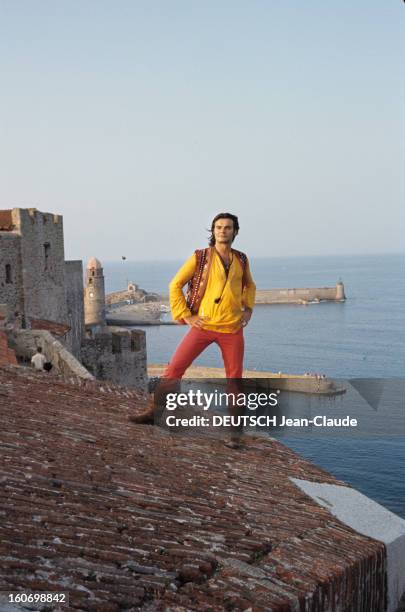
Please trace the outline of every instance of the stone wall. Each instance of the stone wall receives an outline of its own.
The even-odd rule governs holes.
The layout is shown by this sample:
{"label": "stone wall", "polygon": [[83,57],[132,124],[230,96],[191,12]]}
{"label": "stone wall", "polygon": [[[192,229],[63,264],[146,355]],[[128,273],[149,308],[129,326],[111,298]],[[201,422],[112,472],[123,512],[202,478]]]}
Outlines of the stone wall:
{"label": "stone wall", "polygon": [[18,360],[21,363],[29,364],[32,356],[35,352],[37,347],[41,346],[44,354],[48,360],[52,363],[54,370],[66,378],[73,377],[87,379],[93,379],[93,377],[73,355],[58,341],[47,331],[39,330],[13,330],[8,333],[10,347],[14,350]]}
{"label": "stone wall", "polygon": [[21,209],[17,208],[12,210],[12,218],[15,231],[20,235],[21,253],[22,282],[24,289],[25,316],[49,320],[62,323],[68,323],[67,307],[65,292],[65,273],[63,223],[61,216],[48,213],[42,213],[34,209]]}
{"label": "stone wall", "polygon": [[20,251],[21,241],[20,236],[16,233],[12,231],[0,231],[0,303],[5,303],[9,304],[13,315],[16,311],[24,315],[24,306],[22,282],[22,274],[21,255]]}
{"label": "stone wall", "polygon": [[297,303],[308,302],[316,300],[341,301],[345,300],[343,288],[343,294],[341,288],[343,285],[338,283],[336,286],[332,287],[310,288],[285,288],[265,290],[257,290],[255,302],[256,304]]}
{"label": "stone wall", "polygon": [[81,359],[84,366],[98,379],[111,381],[117,384],[133,388],[146,389],[147,382],[146,359],[146,344],[145,333],[140,330],[116,330],[99,334],[92,338],[87,338],[82,342]]}
{"label": "stone wall", "polygon": [[81,348],[81,344],[84,337],[84,312],[83,289],[83,268],[82,261],[78,260],[76,261],[69,261],[65,262],[65,275],[66,297],[68,313],[68,323],[72,329],[67,338],[66,345],[75,356],[80,360]]}
{"label": "stone wall", "polygon": [[16,357],[14,351],[9,347],[8,340],[8,336],[6,330],[6,326],[9,319],[9,308],[8,304],[0,304],[0,366],[12,364],[17,365]]}

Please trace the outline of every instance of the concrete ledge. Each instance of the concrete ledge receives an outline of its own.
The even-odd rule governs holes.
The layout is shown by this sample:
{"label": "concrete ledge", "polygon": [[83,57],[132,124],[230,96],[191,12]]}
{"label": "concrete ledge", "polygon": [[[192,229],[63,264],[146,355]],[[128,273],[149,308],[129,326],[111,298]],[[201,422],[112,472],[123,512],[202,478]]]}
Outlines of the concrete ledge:
{"label": "concrete ledge", "polygon": [[106,322],[108,326],[142,326],[142,327],[146,326],[169,325],[176,325],[176,321],[163,321],[159,319],[149,320],[135,319],[137,318],[122,317],[122,318],[115,316],[116,317],[111,317],[107,315],[106,318]]}
{"label": "concrete ledge", "polygon": [[305,288],[277,288],[265,290],[257,290],[255,304],[301,304],[318,303],[324,301],[333,301],[342,302],[346,299],[344,290],[344,286],[342,282],[338,282],[335,286],[331,287]]}
{"label": "concrete ledge", "polygon": [[332,484],[312,482],[294,478],[290,478],[298,487],[342,522],[359,533],[385,543],[387,556],[388,612],[395,612],[400,604],[401,597],[405,591],[405,521],[379,504],[352,488]]}
{"label": "concrete ledge", "polygon": [[[337,395],[345,393],[346,390],[344,386],[336,384],[333,380],[322,376],[309,374],[301,375],[277,373],[252,370],[245,370],[243,373],[243,379],[263,379],[263,384],[271,388],[294,392],[324,395]],[[199,378],[214,380],[223,379],[225,385],[225,370],[222,368],[218,368],[199,366],[190,366],[187,370],[184,376],[185,379],[201,379]],[[167,366],[161,364],[149,364],[147,369],[149,377],[161,377],[166,367]]]}

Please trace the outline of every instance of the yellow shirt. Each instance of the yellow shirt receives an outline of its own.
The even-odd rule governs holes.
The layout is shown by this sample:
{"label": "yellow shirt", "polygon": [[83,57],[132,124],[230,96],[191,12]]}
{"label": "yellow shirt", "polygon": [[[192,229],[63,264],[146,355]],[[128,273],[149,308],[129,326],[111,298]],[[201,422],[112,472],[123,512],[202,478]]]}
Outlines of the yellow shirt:
{"label": "yellow shirt", "polygon": [[[197,315],[205,317],[206,321],[203,325],[203,329],[227,333],[235,333],[241,328],[242,324],[241,320],[244,307],[253,309],[255,299],[256,287],[251,275],[248,262],[247,261],[245,274],[246,284],[242,293],[242,279],[243,273],[242,266],[237,256],[232,252],[232,260],[227,277],[219,254],[215,250],[205,291]],[[194,253],[179,270],[170,283],[170,305],[173,319],[178,321],[192,315],[187,306],[182,289],[192,277],[195,271],[197,261]],[[221,296],[219,304],[214,302]]]}

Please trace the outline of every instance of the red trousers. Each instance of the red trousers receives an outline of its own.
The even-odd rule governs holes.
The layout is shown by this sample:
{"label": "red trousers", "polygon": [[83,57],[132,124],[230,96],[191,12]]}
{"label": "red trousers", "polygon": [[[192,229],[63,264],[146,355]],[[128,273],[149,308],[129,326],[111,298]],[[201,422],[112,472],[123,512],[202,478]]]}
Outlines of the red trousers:
{"label": "red trousers", "polygon": [[192,363],[202,352],[207,347],[214,342],[220,347],[224,363],[226,376],[228,378],[241,378],[243,369],[244,344],[243,327],[236,333],[224,333],[199,329],[192,326],[177,348],[171,360],[163,374],[163,378],[168,378],[181,379],[187,369]]}

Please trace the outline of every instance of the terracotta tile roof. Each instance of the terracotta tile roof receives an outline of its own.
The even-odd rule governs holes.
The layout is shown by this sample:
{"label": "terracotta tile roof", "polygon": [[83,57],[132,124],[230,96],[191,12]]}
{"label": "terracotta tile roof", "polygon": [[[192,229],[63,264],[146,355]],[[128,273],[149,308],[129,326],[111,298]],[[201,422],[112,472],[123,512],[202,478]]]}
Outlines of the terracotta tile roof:
{"label": "terracotta tile roof", "polygon": [[45,373],[10,366],[0,369],[0,446],[2,450],[0,502],[1,527],[0,564],[0,590],[69,590],[71,611],[116,612],[120,610],[218,611],[229,610],[325,610],[329,604],[343,610],[384,610],[386,557],[384,545],[354,532],[301,492],[288,477],[339,484],[336,479],[274,440],[251,438],[244,453],[228,449],[218,439],[187,437],[150,426],[128,424],[127,415],[140,407],[139,395],[92,381],[79,387]]}
{"label": "terracotta tile roof", "polygon": [[4,330],[0,329],[0,366],[11,364],[17,364],[16,356],[14,351],[8,347],[8,343],[6,334]]}
{"label": "terracotta tile roof", "polygon": [[14,229],[14,226],[12,220],[12,210],[10,209],[8,210],[0,210],[0,231],[10,231]]}
{"label": "terracotta tile roof", "polygon": [[55,336],[62,337],[72,328],[68,325],[47,320],[30,318],[31,329],[36,330],[44,330],[48,331]]}

